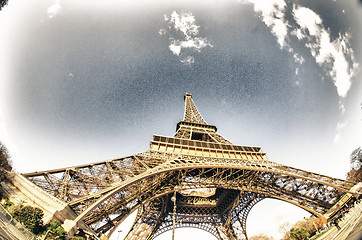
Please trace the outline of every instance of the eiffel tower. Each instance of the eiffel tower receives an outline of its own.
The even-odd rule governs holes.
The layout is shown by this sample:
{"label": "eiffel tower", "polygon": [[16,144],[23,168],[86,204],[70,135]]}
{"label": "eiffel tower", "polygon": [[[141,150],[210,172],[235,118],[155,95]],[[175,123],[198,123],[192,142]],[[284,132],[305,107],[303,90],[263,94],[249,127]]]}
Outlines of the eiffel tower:
{"label": "eiffel tower", "polygon": [[138,210],[135,222],[125,239],[152,239],[167,231],[177,228],[190,227],[202,229],[212,234],[218,239],[247,239],[246,222],[248,214],[253,206],[263,199],[268,198],[278,199],[298,206],[318,217],[328,218],[334,212],[338,211],[338,203],[342,197],[352,193],[354,197],[361,195],[361,190],[351,190],[356,183],[301,170],[270,161],[260,147],[234,145],[219,134],[216,127],[207,123],[196,108],[191,94],[185,93],[184,98],[185,103],[183,120],[177,123],[176,132],[173,137],[154,135],[148,151],[120,158],[83,165],[45,171],[23,174],[24,177],[43,190],[60,204],[54,214],[54,218],[60,219],[70,236],[79,233],[97,236],[104,235],[109,237],[131,213]]}

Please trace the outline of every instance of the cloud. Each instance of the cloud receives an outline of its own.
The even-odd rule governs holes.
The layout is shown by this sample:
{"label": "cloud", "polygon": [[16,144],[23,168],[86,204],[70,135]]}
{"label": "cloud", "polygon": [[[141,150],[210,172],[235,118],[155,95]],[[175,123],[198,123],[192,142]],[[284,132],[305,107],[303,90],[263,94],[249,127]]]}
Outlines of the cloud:
{"label": "cloud", "polygon": [[305,46],[310,49],[311,54],[319,65],[325,69],[331,78],[337,90],[338,95],[342,98],[346,96],[351,86],[351,80],[356,74],[358,70],[358,64],[355,60],[353,50],[349,43],[350,35],[347,33],[343,34],[339,34],[339,37],[332,41],[328,30],[324,28],[321,18],[314,12],[310,9],[294,5],[292,14],[296,22],[300,27],[300,28],[292,32],[299,40],[305,40]]}
{"label": "cloud", "polygon": [[[160,29],[159,34],[164,36],[167,32],[170,36],[169,37],[170,43],[169,48],[173,54],[181,57],[180,60],[182,63],[190,65],[192,63],[194,63],[194,57],[189,55],[190,53],[199,52],[206,47],[213,47],[209,40],[207,38],[199,37],[199,27],[196,23],[195,17],[190,13],[183,13],[179,14],[174,10],[170,16],[165,15],[164,19],[168,24],[168,30],[164,29]],[[186,49],[190,51],[184,54],[188,55],[185,57],[181,56]]]}
{"label": "cloud", "polygon": [[193,35],[195,37],[198,33],[199,26],[196,25],[196,21],[194,16],[190,13],[182,13],[179,15],[175,10],[171,15],[170,22],[173,23],[173,27],[178,31],[182,32],[186,39],[191,39]]}
{"label": "cloud", "polygon": [[288,23],[285,18],[285,13],[286,3],[282,0],[249,0],[245,1],[254,4],[254,11],[260,13],[261,20],[270,28],[272,33],[277,37],[277,41],[282,49],[286,44],[286,39],[288,31]]}
{"label": "cloud", "polygon": [[[285,0],[245,0],[244,2],[254,4],[254,11],[260,14],[260,19],[269,27],[271,31],[276,37],[279,45],[281,49],[285,49],[294,54],[293,57],[296,63],[303,64],[304,58],[295,53],[290,44],[290,36],[294,36],[305,45],[315,59],[316,63],[322,67],[330,77],[337,90],[338,95],[341,99],[345,98],[351,86],[352,78],[356,76],[359,66],[355,59],[353,50],[349,42],[350,34],[346,33],[340,33],[338,38],[332,40],[329,30],[323,26],[323,22],[320,16],[310,9],[293,3],[292,13],[295,22],[290,22],[285,18],[285,14],[287,7]],[[340,106],[341,110],[345,107]],[[342,100],[339,104],[343,104]],[[297,69],[295,74],[298,74]]]}
{"label": "cloud", "polygon": [[[286,19],[285,16],[287,4],[284,0],[245,0],[244,3],[250,3],[254,4],[254,11],[258,13],[261,20],[270,28],[273,35],[277,38],[277,42],[281,49],[285,49],[292,53],[295,51],[289,46],[289,38],[288,33],[292,27]],[[304,58],[295,53],[293,56],[295,61],[300,64],[304,63]],[[295,72],[298,72],[297,68]]]}
{"label": "cloud", "polygon": [[[340,32],[337,38],[332,39],[329,29],[324,27],[322,18],[317,13],[310,9],[296,4],[288,7],[286,0],[244,0],[244,3],[250,3],[254,4],[254,11],[259,14],[260,19],[269,27],[272,34],[276,37],[278,45],[292,54],[295,62],[301,64],[305,62],[304,58],[294,51],[290,44],[292,37],[303,44],[310,53],[317,63],[325,72],[330,78],[336,89],[339,99],[339,108],[342,115],[345,111],[344,101],[352,84],[352,79],[356,76],[359,69],[359,65],[356,61],[353,50],[349,42],[351,35],[347,32]],[[339,143],[342,132],[346,124],[338,122],[334,142]],[[287,9],[292,9],[290,15],[289,22],[285,17]],[[298,66],[294,73],[298,76],[300,72]],[[298,80],[296,86],[300,85]]]}
{"label": "cloud", "polygon": [[178,56],[180,55],[181,51],[181,45],[177,44],[175,40],[173,40],[171,44],[170,43],[169,48],[173,53],[174,54]]}
{"label": "cloud", "polygon": [[187,40],[182,41],[173,39],[171,39],[171,43],[169,47],[172,52],[176,55],[179,56],[181,52],[181,49],[186,48],[194,49],[194,51],[200,52],[202,48],[203,48],[209,45],[209,44],[206,39],[202,38],[195,37],[195,38]]}
{"label": "cloud", "polygon": [[343,128],[345,128],[346,124],[347,123],[342,123],[338,122],[336,128],[336,132],[337,132],[334,139],[334,143],[338,143],[341,137]]}
{"label": "cloud", "polygon": [[57,0],[56,2],[47,9],[47,13],[49,18],[53,18],[57,15],[61,13],[63,9],[61,5],[60,4],[60,0]]}
{"label": "cloud", "polygon": [[[316,35],[320,30],[320,29],[319,25],[323,23],[320,17],[310,9],[303,7],[298,7],[297,9],[295,5],[293,9],[294,17],[295,19],[302,29],[303,30],[307,29],[308,30],[310,35]],[[300,37],[304,37],[301,34]]]}
{"label": "cloud", "polygon": [[299,54],[295,53],[293,56],[293,57],[296,63],[297,62],[301,64],[306,60],[301,56]]}
{"label": "cloud", "polygon": [[164,29],[160,29],[159,32],[160,35],[165,35],[166,34],[166,30]]}
{"label": "cloud", "polygon": [[185,57],[185,58],[180,60],[181,62],[187,65],[192,65],[190,64],[194,63],[194,57],[190,56],[189,56]]}

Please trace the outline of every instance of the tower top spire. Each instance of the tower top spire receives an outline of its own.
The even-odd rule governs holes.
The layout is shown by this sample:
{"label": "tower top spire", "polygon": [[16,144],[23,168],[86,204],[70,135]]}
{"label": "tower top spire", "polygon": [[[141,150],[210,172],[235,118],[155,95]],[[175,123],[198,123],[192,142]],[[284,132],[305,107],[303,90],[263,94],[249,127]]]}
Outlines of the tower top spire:
{"label": "tower top spire", "polygon": [[185,101],[186,97],[191,97],[192,99],[192,94],[191,93],[187,93],[187,91],[184,95],[184,99]]}
{"label": "tower top spire", "polygon": [[201,124],[207,124],[206,122],[201,115],[195,105],[192,99],[192,94],[188,93],[185,93],[184,96],[185,105],[184,112],[184,116],[183,121],[192,123]]}
{"label": "tower top spire", "polygon": [[220,135],[216,133],[217,129],[216,126],[207,124],[207,123],[203,118],[196,107],[192,98],[192,94],[188,93],[184,93],[184,98],[185,103],[184,110],[184,116],[183,120],[178,123],[176,128],[176,132],[174,137],[179,138],[212,142],[217,142],[221,143],[232,144],[227,140]]}

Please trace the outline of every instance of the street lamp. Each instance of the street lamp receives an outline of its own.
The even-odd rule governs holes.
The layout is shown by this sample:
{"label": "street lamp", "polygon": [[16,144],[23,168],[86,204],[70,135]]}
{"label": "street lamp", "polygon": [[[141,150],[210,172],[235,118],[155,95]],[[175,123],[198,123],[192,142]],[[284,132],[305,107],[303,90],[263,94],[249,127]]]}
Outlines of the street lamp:
{"label": "street lamp", "polygon": [[176,194],[178,190],[179,192],[179,188],[180,187],[176,186],[174,188],[174,193],[172,197],[171,196],[171,200],[173,203],[173,223],[172,236],[172,240],[174,240],[175,227],[176,223]]}
{"label": "street lamp", "polygon": [[122,231],[123,230],[118,230],[118,235],[117,240],[119,240],[120,234]]}

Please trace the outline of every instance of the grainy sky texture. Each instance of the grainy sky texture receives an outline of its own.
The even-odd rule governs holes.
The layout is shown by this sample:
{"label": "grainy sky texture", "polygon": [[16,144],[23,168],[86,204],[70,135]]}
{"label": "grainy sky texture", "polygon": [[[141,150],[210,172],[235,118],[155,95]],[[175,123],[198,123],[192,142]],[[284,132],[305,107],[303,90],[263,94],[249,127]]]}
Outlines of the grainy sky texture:
{"label": "grainy sky texture", "polygon": [[[362,144],[362,88],[361,84],[362,45],[362,5],[360,0],[288,0],[140,1],[94,1],[55,0],[31,1],[12,0],[0,11],[0,139],[9,147],[15,168],[18,172],[28,172],[82,164],[114,158],[147,150],[153,134],[172,136],[178,121],[182,119],[184,92],[192,93],[196,105],[207,122],[217,126],[219,133],[237,145],[260,145],[271,161],[343,179],[349,168],[349,154]],[[248,220],[249,236],[262,232],[279,238],[278,224],[288,221],[295,221],[306,212],[292,214],[289,205],[264,200],[253,209]],[[290,220],[281,213],[294,217]],[[275,206],[272,211],[268,204]]]}

